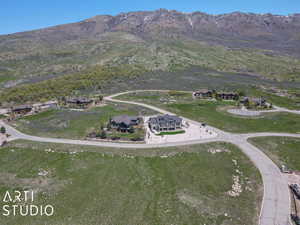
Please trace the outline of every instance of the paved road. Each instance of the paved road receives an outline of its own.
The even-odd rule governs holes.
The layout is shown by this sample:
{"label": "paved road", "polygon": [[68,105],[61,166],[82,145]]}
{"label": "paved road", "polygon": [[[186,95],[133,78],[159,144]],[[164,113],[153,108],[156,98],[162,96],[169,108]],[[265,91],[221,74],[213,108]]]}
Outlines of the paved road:
{"label": "paved road", "polygon": [[[290,196],[288,188],[288,183],[286,177],[282,175],[277,166],[260,150],[247,141],[247,138],[267,136],[279,136],[296,137],[300,138],[300,134],[276,133],[271,133],[267,132],[263,133],[233,134],[210,126],[208,127],[217,133],[217,137],[209,139],[202,139],[191,141],[186,141],[169,143],[153,144],[138,144],[120,143],[102,142],[78,140],[63,139],[57,138],[40,137],[24,134],[0,120],[0,125],[6,127],[7,131],[11,136],[11,140],[19,139],[23,139],[32,141],[53,143],[74,144],[96,146],[120,148],[132,148],[136,149],[145,148],[152,148],[178,146],[214,142],[218,141],[229,142],[236,145],[246,154],[259,170],[263,179],[264,189],[264,196],[259,221],[259,225],[286,225],[290,224]],[[129,91],[105,97],[105,100],[114,102],[138,105],[145,107],[164,114],[174,114],[167,111],[147,104],[129,101],[118,100],[113,98],[123,94],[132,93],[137,91]],[[185,118],[188,122],[200,125],[199,122]],[[150,90],[153,91],[161,91],[159,90]],[[144,90],[141,90],[137,92],[141,92]]]}

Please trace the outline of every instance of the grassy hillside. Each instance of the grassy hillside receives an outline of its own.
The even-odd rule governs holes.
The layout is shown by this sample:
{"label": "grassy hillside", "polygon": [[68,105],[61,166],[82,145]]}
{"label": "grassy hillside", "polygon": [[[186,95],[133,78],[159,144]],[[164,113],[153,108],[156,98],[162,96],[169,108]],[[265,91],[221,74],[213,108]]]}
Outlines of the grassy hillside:
{"label": "grassy hillside", "polygon": [[[25,224],[38,225],[42,224],[61,225],[95,225],[120,224],[143,225],[168,225],[175,224],[182,225],[187,224],[194,225],[199,224],[224,225],[228,224],[235,225],[253,225],[257,224],[262,194],[262,184],[258,171],[246,156],[234,146],[226,143],[218,143],[161,149],[128,149],[124,150],[114,149],[118,154],[105,154],[113,150],[106,148],[53,144],[47,144],[17,141],[0,150],[0,196],[4,194],[5,190],[36,189],[37,193],[34,204],[50,204],[54,206],[55,212],[54,216],[46,217],[23,217],[19,216],[11,217],[0,217],[0,223],[14,225]],[[235,197],[230,196],[229,192],[232,188],[234,176],[238,178],[238,182],[241,186],[241,192]],[[222,148],[221,152],[214,154],[210,151]],[[45,175],[38,175],[41,171]],[[153,156],[147,156],[151,152]]]}
{"label": "grassy hillside", "polygon": [[285,164],[291,169],[300,171],[300,163],[299,165],[300,157],[300,139],[298,138],[280,137],[257,137],[259,138],[254,138],[250,139],[250,141],[261,149],[279,166]]}
{"label": "grassy hillside", "polygon": [[46,79],[50,77],[62,75],[68,73],[75,73],[97,65],[104,65],[115,66],[127,64],[133,64],[142,66],[149,70],[158,70],[171,71],[188,67],[192,65],[196,65],[220,71],[233,72],[241,72],[249,74],[257,74],[268,79],[289,80],[299,80],[300,66],[300,60],[287,56],[283,56],[275,55],[270,51],[255,49],[232,49],[221,46],[214,45],[208,45],[207,43],[185,38],[145,40],[135,35],[123,32],[109,32],[101,35],[99,40],[78,40],[70,42],[56,43],[54,46],[48,43],[29,41],[24,45],[24,39],[13,39],[9,44],[9,49],[5,44],[0,45],[0,81],[7,77],[14,80],[23,79],[30,81],[34,81],[38,79]]}
{"label": "grassy hillside", "polygon": [[9,102],[26,102],[43,101],[51,99],[70,95],[75,93],[79,91],[83,92],[86,91],[101,91],[104,85],[108,85],[112,80],[118,81],[119,80],[134,79],[134,77],[141,73],[146,71],[142,67],[123,65],[125,66],[113,67],[104,67],[98,66],[84,72],[73,74],[67,75],[60,77],[44,81],[39,82],[32,84],[26,84],[3,90],[0,97],[0,102],[4,103]]}

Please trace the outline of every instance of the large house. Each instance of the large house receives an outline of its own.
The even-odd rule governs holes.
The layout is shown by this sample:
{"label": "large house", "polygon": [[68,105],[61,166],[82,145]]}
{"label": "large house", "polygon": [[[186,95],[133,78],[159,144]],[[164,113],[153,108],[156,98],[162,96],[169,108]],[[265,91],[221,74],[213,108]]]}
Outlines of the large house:
{"label": "large house", "polygon": [[178,130],[182,129],[183,123],[183,122],[182,118],[179,117],[174,115],[170,115],[166,114],[167,115],[160,115],[156,117],[151,117],[148,122],[149,126],[150,129],[154,131],[160,132],[163,131],[171,131]]}
{"label": "large house", "polygon": [[244,105],[245,106],[249,106],[250,104],[255,106],[256,107],[266,107],[270,105],[270,104],[267,103],[266,99],[262,97],[258,98],[248,97],[243,97],[240,101],[240,103]]}
{"label": "large house", "polygon": [[21,106],[16,106],[11,108],[11,110],[10,110],[12,115],[14,116],[18,116],[25,115],[28,113],[32,111],[33,107],[30,105],[19,105]]}
{"label": "large house", "polygon": [[58,101],[47,101],[49,102],[39,103],[33,104],[33,108],[35,112],[38,112],[50,109],[55,109],[59,108]]}
{"label": "large house", "polygon": [[141,120],[140,119],[139,117],[134,116],[122,115],[118,115],[120,116],[115,116],[111,118],[110,123],[111,128],[116,129],[119,131],[124,132],[129,132],[132,128],[133,127],[139,124]]}
{"label": "large house", "polygon": [[218,92],[216,95],[218,99],[227,100],[237,100],[239,99],[239,95],[237,93],[233,92]]}
{"label": "large house", "polygon": [[196,98],[212,98],[213,96],[213,91],[211,90],[206,89],[203,89],[193,92],[193,97]]}
{"label": "large house", "polygon": [[94,101],[91,99],[84,97],[79,97],[77,98],[68,98],[66,99],[66,103],[69,107],[80,108],[86,108],[93,104]]}

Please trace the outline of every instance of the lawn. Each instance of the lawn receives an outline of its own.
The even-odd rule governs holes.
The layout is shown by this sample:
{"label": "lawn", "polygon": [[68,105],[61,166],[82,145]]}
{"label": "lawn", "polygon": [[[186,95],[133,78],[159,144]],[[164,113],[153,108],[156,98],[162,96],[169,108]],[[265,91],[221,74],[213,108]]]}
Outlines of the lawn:
{"label": "lawn", "polygon": [[[53,217],[0,217],[0,224],[18,225],[23,224],[38,225],[42,224],[61,225],[127,224],[134,225],[172,225],[197,224],[223,225],[227,224],[236,225],[257,225],[262,193],[262,184],[258,171],[246,156],[234,146],[226,143],[216,143],[159,149],[129,149],[123,150],[117,149],[56,144],[34,143],[27,141],[15,141],[0,150],[0,197],[7,190],[36,189],[38,193],[35,198],[34,204],[52,204],[56,210]],[[228,194],[233,184],[233,176],[238,176],[242,191],[239,196],[233,197]],[[221,152],[213,153],[213,149],[221,149]],[[42,171],[46,171],[47,175],[37,175]]]}
{"label": "lawn", "polygon": [[[186,99],[177,99],[176,102],[166,102],[162,104],[159,100],[154,100],[144,99],[144,94],[137,93],[139,94],[133,94],[120,96],[120,98],[133,100],[150,104],[160,107],[177,114],[197,121],[206,123],[226,131],[239,133],[256,132],[289,132],[296,133],[300,132],[300,116],[295,114],[285,113],[266,113],[262,116],[256,117],[248,117],[236,116],[226,112],[226,109],[230,107],[234,107],[237,103],[229,101],[213,101]],[[164,92],[161,96],[165,96]]]}
{"label": "lawn", "polygon": [[150,110],[136,106],[131,105],[119,104],[108,104],[108,105],[101,107],[92,108],[91,110],[83,111],[73,111],[65,109],[47,111],[42,113],[31,116],[23,117],[12,124],[21,131],[28,134],[42,136],[64,138],[78,139],[82,139],[86,137],[91,132],[99,130],[101,126],[106,124],[112,116],[125,114],[130,115],[149,115],[155,113]]}
{"label": "lawn", "polygon": [[231,132],[239,133],[256,132],[287,132],[296,133],[300,132],[300,116],[295,114],[285,113],[266,113],[262,116],[257,118],[241,117],[232,115],[228,113],[224,110],[220,110],[220,108],[232,105],[231,103],[221,102],[196,101],[189,103],[182,103],[168,104],[165,108],[170,111],[182,116],[198,121],[203,122],[216,127],[223,130]]}
{"label": "lawn", "polygon": [[251,143],[252,143],[257,146],[261,149],[279,166],[283,165],[283,164],[287,165],[290,169],[300,171],[300,138],[280,137],[257,137],[259,138],[254,138],[250,139]]}
{"label": "lawn", "polygon": [[173,135],[185,133],[185,131],[184,130],[180,130],[178,131],[173,131],[165,132],[161,132],[157,135]]}

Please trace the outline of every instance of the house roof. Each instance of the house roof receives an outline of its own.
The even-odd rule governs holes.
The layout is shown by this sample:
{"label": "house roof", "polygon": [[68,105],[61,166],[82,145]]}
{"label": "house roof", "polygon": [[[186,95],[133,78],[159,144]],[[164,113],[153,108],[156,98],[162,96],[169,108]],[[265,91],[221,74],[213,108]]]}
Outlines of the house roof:
{"label": "house roof", "polygon": [[251,102],[252,101],[256,103],[262,103],[266,101],[264,98],[260,97],[261,98],[251,98]]}
{"label": "house roof", "polygon": [[201,89],[194,92],[195,93],[205,93],[212,92],[212,90],[205,89]]}
{"label": "house roof", "polygon": [[15,111],[19,110],[32,109],[32,106],[30,105],[22,105],[13,107],[12,106],[12,110]]}
{"label": "house roof", "polygon": [[237,93],[235,92],[218,92],[218,94],[231,95],[237,95]]}
{"label": "house roof", "polygon": [[79,97],[77,98],[68,98],[67,101],[69,103],[81,104],[84,103],[90,103],[94,100],[84,97]]}
{"label": "house roof", "polygon": [[138,119],[138,117],[134,116],[122,115],[117,116],[112,117],[112,119],[111,120],[118,124],[124,123],[124,124],[129,126],[130,125],[134,122],[133,121],[139,120]]}
{"label": "house roof", "polygon": [[149,119],[149,123],[155,124],[159,124],[161,126],[175,122],[176,123],[180,123],[182,122],[182,118],[179,117],[174,115],[165,114],[165,115],[158,116],[156,117],[152,117]]}

